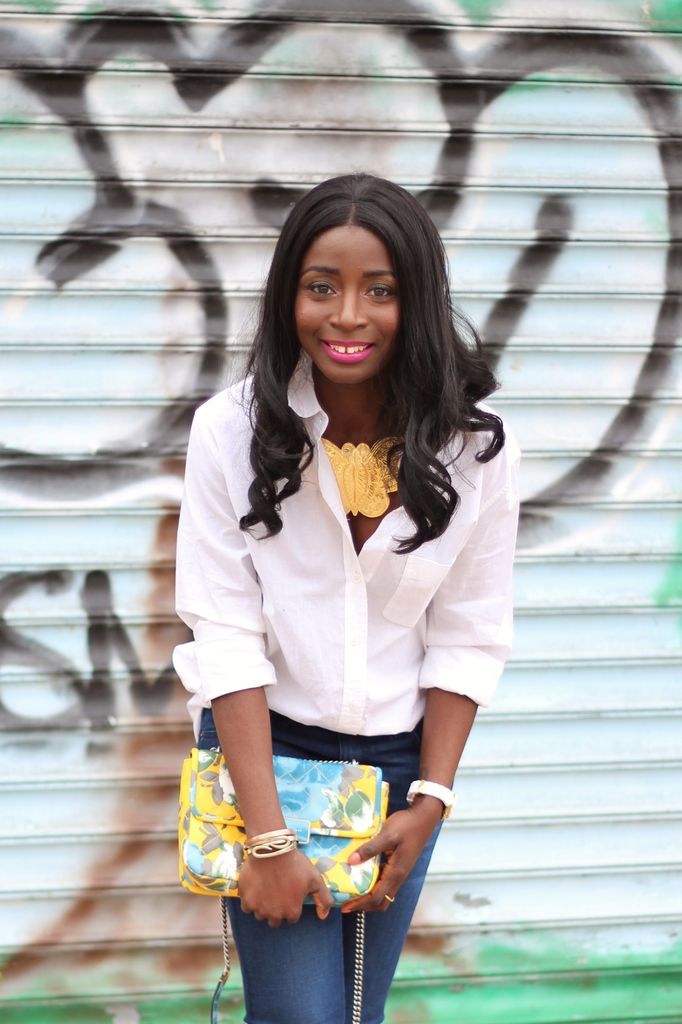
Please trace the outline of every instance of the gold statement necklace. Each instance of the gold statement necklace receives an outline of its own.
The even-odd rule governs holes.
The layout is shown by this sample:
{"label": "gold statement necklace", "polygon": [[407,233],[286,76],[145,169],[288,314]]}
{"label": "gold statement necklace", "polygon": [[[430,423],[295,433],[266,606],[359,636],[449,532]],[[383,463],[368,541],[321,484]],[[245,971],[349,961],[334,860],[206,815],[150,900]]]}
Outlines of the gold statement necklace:
{"label": "gold statement necklace", "polygon": [[387,437],[378,441],[370,447],[365,442],[358,445],[346,443],[340,448],[324,437],[322,441],[335,475],[346,514],[361,515],[374,519],[383,514],[389,506],[389,494],[398,490],[398,483],[388,464],[388,452],[403,439],[396,437]]}

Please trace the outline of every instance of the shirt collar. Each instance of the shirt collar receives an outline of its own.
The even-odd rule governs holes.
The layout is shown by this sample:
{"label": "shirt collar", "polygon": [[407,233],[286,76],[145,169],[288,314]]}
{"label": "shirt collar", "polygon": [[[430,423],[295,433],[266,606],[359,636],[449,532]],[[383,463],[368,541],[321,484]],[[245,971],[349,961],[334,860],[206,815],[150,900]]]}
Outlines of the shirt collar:
{"label": "shirt collar", "polygon": [[312,361],[306,352],[302,352],[288,386],[288,399],[290,408],[301,418],[314,421],[315,427],[319,429],[318,437],[321,435],[328,422],[328,418],[319,402],[315,391],[312,374]]}

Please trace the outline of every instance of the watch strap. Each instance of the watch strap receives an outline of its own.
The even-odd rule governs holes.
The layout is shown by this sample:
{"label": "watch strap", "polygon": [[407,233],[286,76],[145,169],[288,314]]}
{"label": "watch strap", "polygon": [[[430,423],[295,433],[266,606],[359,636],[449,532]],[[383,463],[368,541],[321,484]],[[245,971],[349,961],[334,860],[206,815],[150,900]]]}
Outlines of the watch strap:
{"label": "watch strap", "polygon": [[447,786],[427,780],[415,780],[409,787],[406,797],[408,804],[412,804],[417,795],[427,795],[432,796],[440,800],[443,804],[443,809],[442,820],[448,818],[455,801],[455,794]]}

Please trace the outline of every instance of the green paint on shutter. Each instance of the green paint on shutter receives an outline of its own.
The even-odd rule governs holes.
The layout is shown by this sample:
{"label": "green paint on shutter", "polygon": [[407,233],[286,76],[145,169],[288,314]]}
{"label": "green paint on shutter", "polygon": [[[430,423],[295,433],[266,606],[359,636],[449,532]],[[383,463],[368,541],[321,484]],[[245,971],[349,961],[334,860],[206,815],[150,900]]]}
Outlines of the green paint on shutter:
{"label": "green paint on shutter", "polygon": [[95,1006],[87,1004],[71,1004],[63,1006],[42,1006],[7,1008],[3,1007],[1,1012],[3,1024],[112,1024],[112,1013],[100,1006]]}
{"label": "green paint on shutter", "polygon": [[490,20],[495,12],[496,8],[500,7],[503,0],[459,0],[459,5],[468,15],[472,21],[483,22]]}
{"label": "green paint on shutter", "polygon": [[641,4],[645,15],[648,7],[650,21],[652,28],[663,30],[678,29],[682,28],[682,6],[679,0],[650,0],[649,4]]}
{"label": "green paint on shutter", "polygon": [[594,953],[561,941],[556,933],[537,932],[519,936],[513,945],[497,943],[482,944],[475,968],[477,975],[515,975],[531,973],[535,975],[578,972],[596,974],[617,971],[650,971],[660,969],[682,969],[682,941],[676,941],[664,948],[656,949],[655,953],[644,953],[638,950],[630,951],[626,949],[616,957],[613,953]]}
{"label": "green paint on shutter", "polygon": [[[98,1005],[92,1003],[46,1004],[42,1006],[20,1007],[9,1009],[3,1007],[0,1011],[2,1024],[205,1024],[209,1017],[211,993],[190,996],[167,996],[163,998],[136,1001],[129,996],[123,1001],[103,998]],[[242,1024],[244,1012],[241,997],[224,994],[220,1003],[220,1024]]]}
{"label": "green paint on shutter", "polygon": [[595,977],[522,980],[483,985],[476,983],[443,985],[391,993],[386,1024],[546,1024],[598,1024],[636,1024],[679,1021],[681,975],[651,974],[644,979],[636,974],[612,977],[606,974]]}
{"label": "green paint on shutter", "polygon": [[[679,523],[677,536],[678,554],[670,561],[666,574],[654,595],[654,600],[659,607],[682,605],[682,522]],[[679,622],[682,631],[682,615]]]}
{"label": "green paint on shutter", "polygon": [[553,1024],[592,1024],[597,1020],[617,1024],[678,1020],[682,990],[682,941],[648,953],[633,950],[615,954],[593,953],[564,942],[555,934],[530,932],[516,937],[513,944],[483,943],[468,965],[464,976],[456,940],[436,954],[418,956],[408,950],[401,959],[398,976],[389,999],[388,1024],[450,1024],[454,1021],[470,1024],[545,1024],[550,1018]]}
{"label": "green paint on shutter", "polygon": [[[438,953],[418,955],[409,949],[401,959],[398,976],[389,996],[386,1024],[515,1024],[628,1024],[682,1023],[679,994],[682,989],[682,941],[646,954],[635,951],[614,955],[591,953],[562,941],[556,934],[531,933],[518,937],[514,944],[483,943],[467,975],[462,974],[456,941]],[[169,993],[160,998],[114,1000],[104,995],[95,1003],[55,1003],[48,999],[41,1005],[2,1007],[2,1024],[159,1024],[205,1024],[212,991],[208,987],[204,993]],[[221,1000],[222,1024],[239,1024],[244,1017],[237,970]]]}
{"label": "green paint on shutter", "polygon": [[32,13],[47,14],[55,14],[58,6],[58,0],[21,0],[21,5]]}

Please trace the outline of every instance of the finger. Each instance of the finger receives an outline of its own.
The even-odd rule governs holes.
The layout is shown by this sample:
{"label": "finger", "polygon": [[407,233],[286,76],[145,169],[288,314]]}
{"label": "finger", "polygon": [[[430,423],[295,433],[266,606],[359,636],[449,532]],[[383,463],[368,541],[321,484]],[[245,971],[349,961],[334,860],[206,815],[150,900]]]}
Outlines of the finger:
{"label": "finger", "polygon": [[346,903],[342,909],[342,913],[347,913],[363,911],[372,912],[387,912],[390,908],[391,902],[396,897],[386,898],[391,895],[384,892],[383,894],[374,890],[371,894],[357,898]]}
{"label": "finger", "polygon": [[393,849],[395,844],[392,838],[381,831],[377,836],[359,847],[352,853],[348,856],[348,864],[353,865],[359,864],[376,856],[381,853],[384,853]]}
{"label": "finger", "polygon": [[386,893],[383,898],[372,906],[372,910],[375,912],[384,913],[388,912],[395,901],[395,898]]}
{"label": "finger", "polygon": [[[363,897],[359,897],[344,904],[341,912],[356,912],[361,910],[374,911],[387,911],[406,877],[408,873],[393,860],[385,863],[382,867],[378,880],[370,893]],[[387,899],[387,895],[392,899]]]}
{"label": "finger", "polygon": [[370,910],[373,908],[369,904],[369,896],[364,896],[353,899],[345,903],[342,908],[342,914],[346,914],[354,912],[359,912],[365,910]]}
{"label": "finger", "polygon": [[333,905],[333,899],[326,885],[322,883],[319,888],[311,890],[311,895],[316,909],[316,913],[319,919],[323,920],[327,918]]}
{"label": "finger", "polygon": [[369,896],[370,903],[374,911],[386,913],[396,901],[396,897],[390,890],[384,889],[383,893],[374,891]]}
{"label": "finger", "polygon": [[[364,911],[373,911],[387,909],[390,903],[390,900],[385,900],[386,886],[381,878],[374,887],[371,892],[364,896],[353,899],[344,904],[341,912],[346,913]],[[385,908],[381,905],[383,903],[387,904]]]}
{"label": "finger", "polygon": [[396,901],[396,897],[387,892],[386,892],[381,903],[377,908],[379,910],[383,912],[387,912]]}

